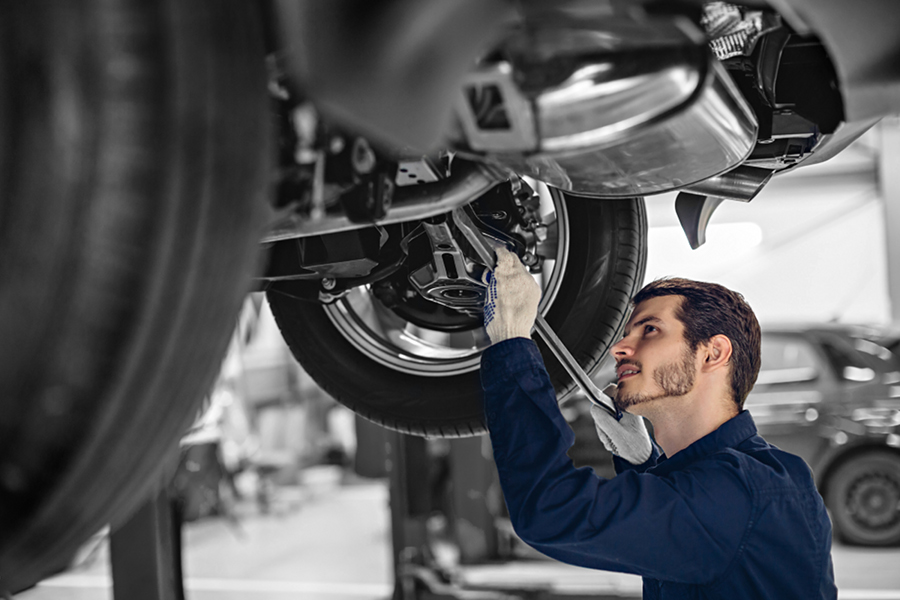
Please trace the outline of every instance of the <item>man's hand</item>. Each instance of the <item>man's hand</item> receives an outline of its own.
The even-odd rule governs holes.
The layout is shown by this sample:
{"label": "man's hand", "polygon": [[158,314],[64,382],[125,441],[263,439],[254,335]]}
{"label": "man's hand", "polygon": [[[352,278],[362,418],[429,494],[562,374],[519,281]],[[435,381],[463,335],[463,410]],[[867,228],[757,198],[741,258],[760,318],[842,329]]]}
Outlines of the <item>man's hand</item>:
{"label": "man's hand", "polygon": [[639,465],[645,462],[650,458],[652,451],[651,441],[642,418],[623,411],[619,420],[600,407],[592,404],[590,408],[598,437],[603,444],[609,451],[634,465]]}
{"label": "man's hand", "polygon": [[484,307],[484,324],[491,342],[495,344],[501,341],[517,337],[529,338],[536,316],[541,294],[540,287],[518,258],[504,248],[496,248],[497,265],[489,280],[489,285]]}

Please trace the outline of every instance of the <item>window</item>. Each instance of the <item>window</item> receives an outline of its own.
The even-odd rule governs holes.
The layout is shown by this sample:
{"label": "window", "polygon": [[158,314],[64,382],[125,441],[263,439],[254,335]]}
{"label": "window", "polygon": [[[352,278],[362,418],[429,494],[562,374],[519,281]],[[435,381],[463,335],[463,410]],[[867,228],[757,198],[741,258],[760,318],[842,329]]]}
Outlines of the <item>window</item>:
{"label": "window", "polygon": [[873,356],[862,354],[843,342],[839,344],[834,341],[826,341],[821,345],[836,372],[843,379],[849,381],[864,382],[873,380],[875,376],[875,371],[872,367]]}
{"label": "window", "polygon": [[784,336],[764,336],[762,340],[761,366],[757,384],[761,385],[781,383],[794,383],[815,380],[819,373],[818,364],[815,352],[808,342],[802,339]]}

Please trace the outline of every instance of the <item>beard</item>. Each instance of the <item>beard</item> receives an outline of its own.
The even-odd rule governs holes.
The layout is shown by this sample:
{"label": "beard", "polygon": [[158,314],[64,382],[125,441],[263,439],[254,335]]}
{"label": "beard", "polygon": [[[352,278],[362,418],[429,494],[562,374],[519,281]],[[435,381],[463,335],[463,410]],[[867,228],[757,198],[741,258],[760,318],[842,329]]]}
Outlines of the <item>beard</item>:
{"label": "beard", "polygon": [[[630,407],[662,398],[682,396],[686,394],[693,388],[695,380],[694,355],[685,344],[685,349],[680,358],[659,367],[653,371],[652,378],[661,389],[657,392],[627,393],[620,389],[616,394],[615,403],[619,409],[626,410]],[[634,363],[629,360],[629,364],[633,364],[642,370],[640,363]]]}

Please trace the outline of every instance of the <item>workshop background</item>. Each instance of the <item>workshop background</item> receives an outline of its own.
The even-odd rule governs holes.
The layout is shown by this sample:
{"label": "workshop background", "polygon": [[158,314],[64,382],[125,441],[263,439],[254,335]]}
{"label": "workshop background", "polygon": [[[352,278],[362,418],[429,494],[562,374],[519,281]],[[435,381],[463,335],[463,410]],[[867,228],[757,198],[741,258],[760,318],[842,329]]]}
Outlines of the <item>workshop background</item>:
{"label": "workshop background", "polygon": [[[292,359],[261,295],[247,298],[220,376],[205,405],[205,411],[184,440],[169,492],[178,499],[183,520],[183,576],[188,597],[195,600],[318,598],[356,600],[390,598],[401,585],[428,591],[427,597],[491,598],[514,597],[623,598],[640,597],[640,578],[570,567],[541,557],[518,542],[506,523],[486,439],[430,440],[402,436],[363,421],[328,397]],[[649,252],[646,280],[671,274],[721,283],[744,294],[764,325],[827,323],[867,324],[892,337],[900,317],[900,120],[880,124],[831,161],[777,177],[750,203],[725,202],[712,218],[705,246],[691,251],[674,212],[674,194],[648,198]],[[852,546],[835,541],[834,560],[841,599],[900,599],[900,549]],[[102,530],[87,544],[67,571],[15,596],[16,600],[105,600],[113,598],[108,530]],[[608,467],[600,446],[583,427],[579,432],[579,461],[603,473]]]}

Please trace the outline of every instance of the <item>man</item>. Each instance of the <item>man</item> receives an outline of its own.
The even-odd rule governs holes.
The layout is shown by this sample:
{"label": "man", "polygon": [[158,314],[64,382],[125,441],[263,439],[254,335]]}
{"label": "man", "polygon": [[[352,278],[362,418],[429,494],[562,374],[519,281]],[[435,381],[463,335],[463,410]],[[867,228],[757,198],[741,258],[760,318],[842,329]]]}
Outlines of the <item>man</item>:
{"label": "man", "polygon": [[[565,454],[575,437],[558,410],[556,396],[536,347],[529,337],[541,290],[515,256],[500,248],[485,312],[485,324],[493,345],[483,353],[482,373],[487,421],[502,486],[513,525],[521,538],[540,552],[573,565],[643,575],[644,598],[805,598],[837,598],[831,558],[831,524],[807,466],[801,459],[767,444],[757,433],[751,416],[741,407],[759,372],[760,332],[755,315],[740,295],[717,285],[681,279],[660,280],[647,285],[634,298],[634,308],[621,339],[610,349],[617,363],[616,406],[625,411],[619,420],[592,406],[598,436],[615,455],[616,478],[597,478],[589,468],[576,469]],[[658,446],[650,441],[640,417],[650,420]]]}

